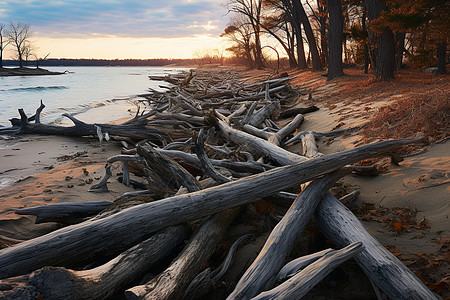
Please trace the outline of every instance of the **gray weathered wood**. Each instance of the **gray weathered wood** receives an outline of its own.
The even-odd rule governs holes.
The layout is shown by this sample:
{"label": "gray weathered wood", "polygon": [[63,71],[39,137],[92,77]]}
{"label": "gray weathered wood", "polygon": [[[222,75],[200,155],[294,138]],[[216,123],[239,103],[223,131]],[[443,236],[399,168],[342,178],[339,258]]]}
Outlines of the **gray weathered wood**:
{"label": "gray weathered wood", "polygon": [[274,114],[278,114],[278,112],[280,108],[280,104],[278,100],[274,100],[276,101],[272,101],[269,103],[264,107],[258,111],[252,116],[248,122],[248,124],[252,126],[257,127],[263,123],[267,118]]}
{"label": "gray weathered wood", "polygon": [[284,299],[300,299],[318,283],[340,264],[353,257],[364,249],[363,245],[359,242],[355,242],[339,250],[334,250],[329,252],[308,266],[290,279],[273,289],[262,293],[251,299],[253,300]]}
{"label": "gray weathered wood", "polygon": [[313,182],[307,186],[297,198],[283,218],[272,231],[265,244],[257,257],[238,282],[233,292],[229,295],[227,299],[247,299],[257,295],[261,292],[272,287],[276,280],[276,275],[283,265],[285,259],[291,251],[295,241],[303,231],[314,212],[322,197],[335,182],[338,179],[343,176],[346,172],[338,171]]}
{"label": "gray weathered wood", "polygon": [[285,165],[308,160],[307,158],[291,152],[277,146],[263,139],[254,136],[239,130],[234,129],[229,126],[224,122],[217,120],[217,124],[223,134],[230,140],[237,144],[244,145],[250,148],[258,154],[265,155],[280,165]]}
{"label": "gray weathered wood", "polygon": [[397,258],[385,248],[373,237],[368,233],[356,216],[332,195],[328,193],[323,199],[316,210],[315,216],[323,233],[335,244],[340,247],[344,247],[350,243],[361,241],[365,248],[362,252],[354,257],[356,261],[373,283],[374,283],[392,299],[438,299],[422,282],[422,281]]}
{"label": "gray weathered wood", "polygon": [[277,276],[276,282],[280,283],[292,277],[307,266],[320,258],[330,251],[333,251],[333,249],[329,248],[324,250],[311,254],[300,257],[291,261],[284,266],[279,272]]}
{"label": "gray weathered wood", "polygon": [[318,151],[317,145],[315,141],[315,135],[310,132],[306,132],[301,138],[303,151],[302,152],[303,155],[310,158],[314,158],[322,156],[323,154]]}
{"label": "gray weathered wood", "polygon": [[279,146],[284,139],[301,125],[304,120],[304,118],[302,114],[298,114],[295,118],[284,127],[275,134],[270,137],[269,137],[268,141],[273,143],[278,146]]}
{"label": "gray weathered wood", "polygon": [[64,223],[68,224],[81,221],[84,218],[95,215],[103,210],[113,203],[109,201],[97,201],[93,202],[70,202],[51,204],[47,205],[21,209],[16,209],[14,213],[21,215],[32,215],[36,216],[35,223],[53,222]]}
{"label": "gray weathered wood", "polygon": [[0,250],[0,277],[4,278],[27,273],[47,265],[60,266],[69,266],[100,255],[105,252],[121,249],[125,250],[148,234],[169,226],[193,220],[240,205],[256,201],[277,192],[309,181],[321,175],[331,172],[351,163],[390,151],[406,144],[417,141],[421,138],[408,139],[387,141],[366,145],[291,165],[273,169],[260,174],[249,176],[236,181],[210,188],[194,193],[167,198],[162,200],[130,207],[110,216],[100,219],[92,220],[66,227],[36,238],[5,249]]}
{"label": "gray weathered wood", "polygon": [[221,240],[228,227],[238,214],[240,208],[235,208],[217,214],[205,221],[191,239],[186,247],[167,269],[146,284],[134,287],[125,292],[127,299],[180,299],[186,289],[190,283],[200,271],[202,267],[213,253],[217,245]]}
{"label": "gray weathered wood", "polygon": [[[39,295],[44,299],[64,300],[106,299],[127,287],[129,284],[138,279],[178,248],[189,237],[190,231],[188,226],[180,225],[164,229],[148,239],[131,248],[105,264],[93,269],[79,271],[67,269],[60,267],[45,267],[30,274],[28,282]],[[11,291],[5,296],[11,296],[18,293],[17,288]],[[36,299],[36,297],[30,299]]]}
{"label": "gray weathered wood", "polygon": [[145,160],[147,173],[149,181],[149,190],[150,190],[159,195],[163,196],[171,190],[169,189],[178,189],[182,186],[184,186],[191,192],[197,191],[201,189],[199,184],[195,178],[181,166],[176,162],[157,150],[153,149],[150,145],[141,142],[137,146],[137,151]]}

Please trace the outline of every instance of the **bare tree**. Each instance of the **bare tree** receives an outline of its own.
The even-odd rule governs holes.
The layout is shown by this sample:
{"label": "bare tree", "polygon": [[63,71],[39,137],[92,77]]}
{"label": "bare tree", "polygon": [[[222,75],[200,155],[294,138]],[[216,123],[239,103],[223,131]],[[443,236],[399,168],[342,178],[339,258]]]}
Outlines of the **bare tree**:
{"label": "bare tree", "polygon": [[46,60],[50,53],[49,53],[43,57],[39,57],[35,54],[34,56],[36,61],[36,69],[39,69],[39,63],[45,60]]}
{"label": "bare tree", "polygon": [[9,43],[10,42],[5,39],[4,41],[4,35],[7,34],[5,28],[6,30],[6,24],[0,22],[0,68],[3,68],[3,51]]}
{"label": "bare tree", "polygon": [[261,26],[262,8],[263,0],[230,0],[228,3],[228,10],[236,13],[245,17],[248,24],[251,25],[253,31],[252,35],[254,39],[254,50],[255,64],[258,70],[263,68],[263,61],[260,36],[261,32]]}
{"label": "bare tree", "polygon": [[24,54],[27,50],[27,44],[29,43],[29,39],[32,35],[30,29],[30,25],[20,22],[14,23],[10,21],[10,27],[8,33],[8,38],[9,42],[13,44],[17,53],[17,57],[19,61],[19,67],[23,69],[23,62]]}
{"label": "bare tree", "polygon": [[225,37],[236,44],[226,50],[232,52],[237,59],[243,59],[250,68],[254,67],[254,58],[252,52],[254,45],[251,40],[252,30],[250,25],[246,22],[244,20],[242,15],[237,15],[232,21],[232,22],[224,31],[221,35],[221,37]]}

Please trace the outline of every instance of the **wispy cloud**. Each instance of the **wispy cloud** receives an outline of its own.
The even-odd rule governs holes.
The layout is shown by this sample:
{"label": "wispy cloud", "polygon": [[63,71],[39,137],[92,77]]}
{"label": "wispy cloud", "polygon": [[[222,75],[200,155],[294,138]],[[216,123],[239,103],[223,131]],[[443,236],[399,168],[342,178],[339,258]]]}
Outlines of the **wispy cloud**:
{"label": "wispy cloud", "polygon": [[1,21],[19,21],[29,23],[40,37],[109,37],[113,36],[120,37],[154,37],[167,38],[197,36],[199,35],[218,36],[225,26],[227,21],[224,17],[227,12],[221,0],[212,0],[102,0],[98,1],[76,0],[49,0],[45,1],[37,0],[10,0],[2,2]]}

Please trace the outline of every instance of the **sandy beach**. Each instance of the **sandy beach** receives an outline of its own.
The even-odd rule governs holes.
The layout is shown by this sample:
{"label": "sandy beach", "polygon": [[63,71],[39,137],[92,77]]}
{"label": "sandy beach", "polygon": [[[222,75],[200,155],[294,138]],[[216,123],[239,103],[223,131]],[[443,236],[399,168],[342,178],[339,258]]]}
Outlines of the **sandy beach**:
{"label": "sandy beach", "polygon": [[[448,288],[449,272],[450,212],[450,147],[446,138],[440,138],[424,148],[411,153],[398,165],[391,164],[388,158],[376,162],[383,170],[377,177],[348,176],[337,185],[336,192],[340,195],[359,189],[361,195],[350,206],[373,236],[406,263],[432,290],[444,296]],[[34,217],[17,215],[14,209],[64,202],[103,201],[112,201],[122,194],[134,190],[119,183],[116,179],[121,170],[118,165],[113,170],[113,176],[109,181],[109,193],[89,193],[88,188],[103,178],[106,159],[120,153],[121,145],[117,142],[103,142],[101,147],[98,140],[91,138],[78,138],[27,135],[2,140],[0,151],[0,235],[25,241],[60,227],[56,223],[34,225]],[[319,111],[305,115],[305,121],[299,130],[306,131],[327,132],[337,128],[348,128],[365,124],[379,108],[390,104],[400,96],[416,93],[415,89],[408,89],[400,83],[383,92],[382,87],[377,94],[350,92],[345,87],[352,82],[356,86],[366,83],[366,91],[370,89],[369,78],[358,70],[350,72],[350,76],[329,82],[317,73],[293,71],[288,75],[298,76],[292,83],[312,93],[312,99],[308,101],[308,96],[301,96],[296,105],[304,107],[313,104],[319,107]],[[336,138],[323,138],[318,141],[319,151],[325,155],[352,148],[368,138],[360,134],[351,134]],[[257,240],[239,250],[237,261],[247,264],[261,246],[261,240]],[[425,88],[440,88],[448,90],[448,83],[432,81],[430,76],[430,84],[426,83]],[[111,116],[110,112],[119,111],[124,107],[104,106],[99,114]],[[113,115],[115,119],[132,116],[133,110],[124,114]],[[232,238],[233,234],[243,230],[237,224],[227,237]],[[321,299],[320,292],[316,291],[309,299]],[[265,74],[244,72],[243,76],[261,76]],[[94,116],[90,114],[76,116],[88,120]],[[299,144],[289,146],[292,151],[298,150]],[[444,279],[447,285],[436,286]],[[408,214],[408,222],[403,220]]]}

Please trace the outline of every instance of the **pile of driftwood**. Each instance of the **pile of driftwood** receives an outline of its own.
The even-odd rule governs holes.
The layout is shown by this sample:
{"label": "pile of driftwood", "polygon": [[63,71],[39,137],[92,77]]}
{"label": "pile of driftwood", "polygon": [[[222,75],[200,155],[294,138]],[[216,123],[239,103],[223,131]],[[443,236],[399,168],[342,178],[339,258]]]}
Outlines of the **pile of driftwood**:
{"label": "pile of driftwood", "polygon": [[[283,217],[270,216],[277,221],[259,254],[237,282],[226,282],[227,299],[299,299],[342,262],[353,258],[369,278],[380,300],[383,293],[393,299],[438,299],[435,295],[404,265],[367,232],[350,210],[328,191],[338,179],[350,173],[373,172],[371,168],[352,166],[359,161],[381,155],[393,155],[396,149],[417,139],[390,140],[363,146],[324,156],[318,150],[315,140],[324,136],[334,136],[348,132],[343,130],[326,133],[304,132],[298,130],[307,113],[315,111],[317,107],[295,108],[290,107],[303,93],[289,85],[289,76],[276,76],[250,84],[238,79],[238,74],[228,70],[196,71],[174,76],[154,77],[150,79],[168,81],[171,85],[145,95],[145,110],[137,112],[135,117],[121,125],[87,124],[67,115],[75,124],[68,129],[40,124],[39,117],[43,104],[30,119],[20,110],[21,119],[12,119],[13,127],[4,131],[11,133],[33,133],[93,136],[121,141],[123,148],[122,153],[107,160],[105,176],[90,192],[106,192],[111,174],[111,165],[119,161],[122,165],[121,180],[125,185],[143,189],[124,194],[113,202],[66,203],[16,210],[20,214],[37,215],[37,222],[56,222],[72,224],[42,236],[26,241],[9,240],[11,246],[0,251],[0,298],[12,299],[103,299],[124,294],[127,299],[182,299],[211,298],[211,290],[221,285],[237,248],[252,239],[252,235],[244,235],[235,241],[220,266],[213,270],[205,266],[244,205],[267,198],[275,205],[288,202],[290,207]],[[313,216],[324,234],[341,250],[328,249],[286,262],[297,240]],[[302,155],[286,150],[286,145],[295,141],[302,142]],[[281,129],[273,120],[284,120],[285,125]],[[291,192],[300,186],[303,190],[298,195]]]}

